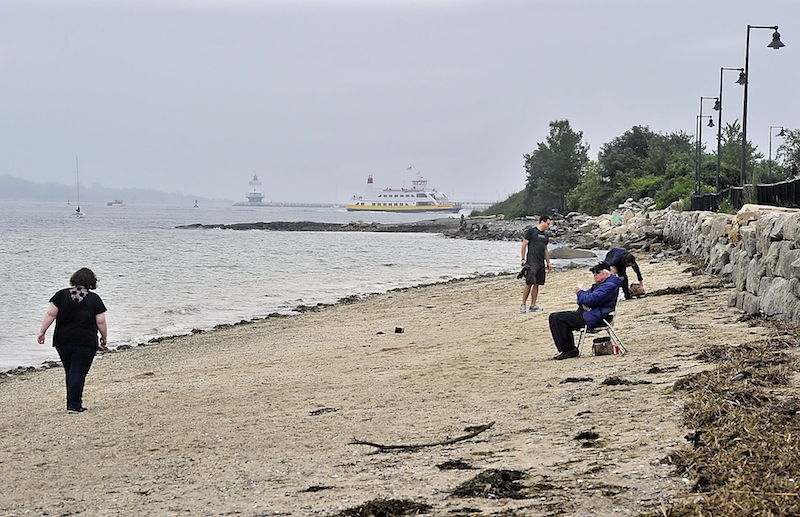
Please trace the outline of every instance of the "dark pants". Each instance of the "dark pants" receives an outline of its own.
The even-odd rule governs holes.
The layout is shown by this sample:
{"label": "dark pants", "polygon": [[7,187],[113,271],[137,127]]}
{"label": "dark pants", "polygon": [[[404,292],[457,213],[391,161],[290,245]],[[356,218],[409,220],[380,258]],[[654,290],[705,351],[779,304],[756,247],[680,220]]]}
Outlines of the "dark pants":
{"label": "dark pants", "polygon": [[93,347],[77,346],[60,346],[56,348],[65,371],[66,381],[67,405],[67,410],[79,410],[82,406],[82,396],[86,377],[90,369],[97,349]]}
{"label": "dark pants", "polygon": [[630,290],[630,286],[629,279],[627,275],[626,267],[620,265],[616,267],[618,268],[617,276],[623,279],[622,289],[624,296],[626,300],[631,300]]}
{"label": "dark pants", "polygon": [[575,348],[575,343],[573,331],[582,329],[585,325],[583,314],[584,310],[580,309],[575,311],[562,311],[549,314],[549,324],[551,333],[556,347],[559,352],[569,351]]}

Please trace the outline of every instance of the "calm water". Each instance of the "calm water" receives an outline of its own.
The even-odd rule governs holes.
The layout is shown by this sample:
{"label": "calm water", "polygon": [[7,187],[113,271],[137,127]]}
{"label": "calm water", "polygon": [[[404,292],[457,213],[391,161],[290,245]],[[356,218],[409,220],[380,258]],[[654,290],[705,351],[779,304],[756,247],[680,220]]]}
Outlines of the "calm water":
{"label": "calm water", "polygon": [[193,328],[208,329],[218,324],[263,317],[274,312],[288,313],[298,305],[334,302],[348,295],[384,292],[391,289],[492,272],[512,271],[518,268],[519,243],[447,239],[433,234],[410,234],[331,232],[287,232],[175,229],[175,225],[271,221],[294,221],[349,222],[353,220],[384,222],[407,222],[437,217],[430,214],[350,214],[343,209],[316,208],[208,206],[199,208],[140,205],[114,207],[85,205],[86,218],[76,219],[66,204],[0,203],[0,275],[7,294],[0,308],[0,372],[19,366],[39,366],[44,360],[58,360],[50,341],[54,327],[48,331],[46,347],[34,340],[51,295],[68,284],[69,276],[80,267],[89,267],[99,276],[97,292],[108,306],[109,345],[137,344],[158,336],[188,333]]}

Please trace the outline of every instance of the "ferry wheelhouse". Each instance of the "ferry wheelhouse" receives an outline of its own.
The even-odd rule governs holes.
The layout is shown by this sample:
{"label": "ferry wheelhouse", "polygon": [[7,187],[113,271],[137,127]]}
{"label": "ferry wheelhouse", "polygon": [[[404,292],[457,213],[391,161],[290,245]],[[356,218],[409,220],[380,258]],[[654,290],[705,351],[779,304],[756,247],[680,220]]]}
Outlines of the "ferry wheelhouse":
{"label": "ferry wheelhouse", "polygon": [[445,193],[427,187],[427,181],[420,174],[413,180],[411,188],[407,188],[375,190],[373,176],[369,175],[367,179],[367,186],[363,196],[354,196],[346,206],[347,211],[413,212],[434,212],[455,213],[462,209],[461,203],[451,201]]}

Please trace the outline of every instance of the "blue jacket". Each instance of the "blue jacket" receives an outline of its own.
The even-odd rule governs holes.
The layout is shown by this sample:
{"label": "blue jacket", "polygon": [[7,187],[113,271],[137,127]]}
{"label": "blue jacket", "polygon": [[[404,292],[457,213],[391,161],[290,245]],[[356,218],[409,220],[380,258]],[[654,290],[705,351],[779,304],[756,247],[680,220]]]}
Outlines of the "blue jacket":
{"label": "blue jacket", "polygon": [[592,309],[583,313],[584,320],[588,327],[592,329],[601,324],[603,319],[611,312],[615,310],[620,288],[623,282],[621,278],[613,274],[600,284],[593,284],[590,289],[578,291],[577,296],[577,300],[578,304],[587,306]]}

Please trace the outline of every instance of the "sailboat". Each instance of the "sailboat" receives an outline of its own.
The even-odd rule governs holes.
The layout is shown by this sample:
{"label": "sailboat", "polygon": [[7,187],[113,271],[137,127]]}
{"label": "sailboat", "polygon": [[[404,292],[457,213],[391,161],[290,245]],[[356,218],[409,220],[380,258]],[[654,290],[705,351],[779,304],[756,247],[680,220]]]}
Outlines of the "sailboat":
{"label": "sailboat", "polygon": [[80,192],[79,176],[78,159],[76,156],[76,179],[77,201],[77,205],[75,211],[73,215],[78,218],[81,218],[85,216],[85,212],[82,211],[80,205]]}

